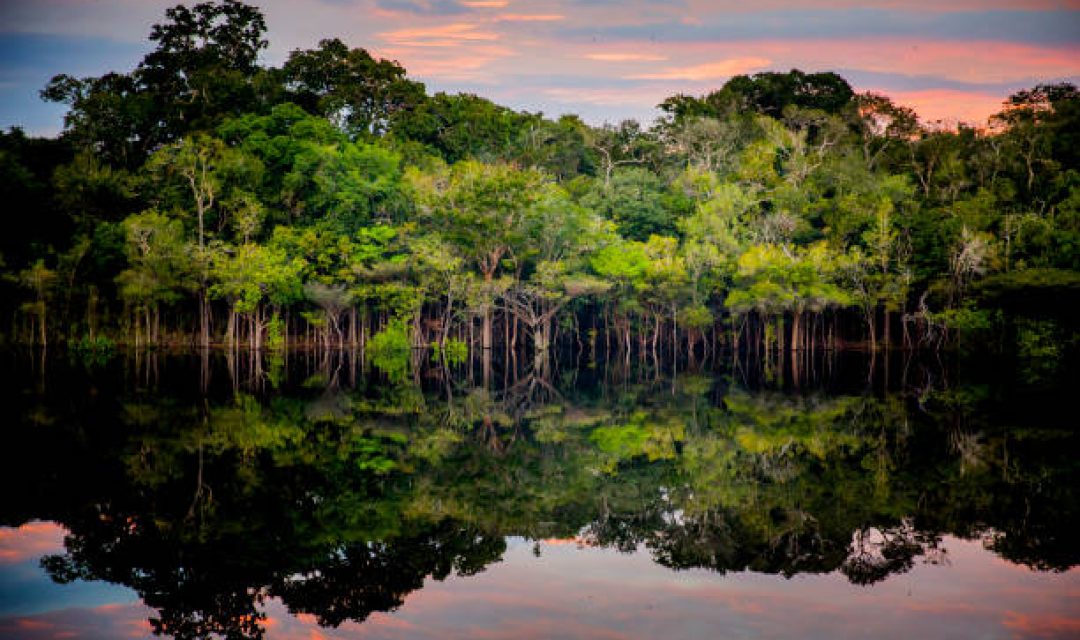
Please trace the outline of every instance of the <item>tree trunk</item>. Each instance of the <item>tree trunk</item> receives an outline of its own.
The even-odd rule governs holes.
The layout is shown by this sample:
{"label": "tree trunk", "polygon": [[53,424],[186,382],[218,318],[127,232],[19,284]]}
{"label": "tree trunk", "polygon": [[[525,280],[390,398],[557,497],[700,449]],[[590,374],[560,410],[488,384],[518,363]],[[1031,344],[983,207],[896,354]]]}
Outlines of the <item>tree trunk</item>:
{"label": "tree trunk", "polygon": [[[490,351],[493,345],[492,322],[492,308],[490,304],[485,301],[483,310],[481,336],[482,349],[486,351]],[[490,283],[492,279],[490,273],[484,273],[484,279],[486,283]]]}
{"label": "tree trunk", "polygon": [[876,328],[876,307],[867,314],[867,326],[871,344],[871,349],[876,351],[877,347]]}
{"label": "tree trunk", "polygon": [[886,348],[888,348],[890,344],[890,310],[886,307],[883,309],[884,315],[883,332],[882,341]]}
{"label": "tree trunk", "polygon": [[200,327],[200,346],[205,349],[209,347],[209,341],[210,330],[209,326],[210,320],[210,312],[208,298],[207,300],[205,289],[199,291]]}
{"label": "tree trunk", "polygon": [[800,349],[799,341],[800,331],[800,313],[797,311],[793,313],[792,320],[791,338],[789,347],[790,351],[793,355]]}

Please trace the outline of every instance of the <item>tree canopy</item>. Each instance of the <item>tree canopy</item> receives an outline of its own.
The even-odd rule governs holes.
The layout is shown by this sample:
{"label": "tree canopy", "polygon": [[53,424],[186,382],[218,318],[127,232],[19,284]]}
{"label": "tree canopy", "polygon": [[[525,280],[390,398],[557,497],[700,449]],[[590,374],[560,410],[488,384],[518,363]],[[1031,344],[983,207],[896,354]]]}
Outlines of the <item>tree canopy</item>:
{"label": "tree canopy", "polygon": [[[1008,96],[987,126],[941,127],[880,94],[859,94],[838,74],[771,71],[735,77],[703,97],[676,95],[662,101],[656,122],[590,126],[576,117],[520,112],[472,94],[428,93],[401,65],[331,38],[291,53],[281,68],[263,65],[266,25],[260,9],[235,0],[171,7],[149,35],[152,49],[134,69],[87,78],[58,75],[42,90],[43,98],[68,104],[64,130],[58,140],[33,139],[14,129],[0,137],[0,163],[5,197],[28,223],[2,243],[9,337],[21,341],[74,340],[96,332],[127,342],[265,345],[269,333],[320,344],[359,344],[393,326],[415,347],[454,341],[484,348],[540,347],[589,335],[617,348],[696,352],[748,344],[795,351],[820,346],[901,344],[908,348],[957,344],[964,333],[1007,329],[1008,317],[1065,316],[1077,307],[1075,294],[1049,309],[1036,306],[1041,297],[1016,294],[1043,282],[1028,271],[1067,281],[1080,267],[1080,186],[1076,139],[1080,94],[1070,83],[1040,85]],[[1075,333],[1059,323],[1060,338],[1074,345]]]}

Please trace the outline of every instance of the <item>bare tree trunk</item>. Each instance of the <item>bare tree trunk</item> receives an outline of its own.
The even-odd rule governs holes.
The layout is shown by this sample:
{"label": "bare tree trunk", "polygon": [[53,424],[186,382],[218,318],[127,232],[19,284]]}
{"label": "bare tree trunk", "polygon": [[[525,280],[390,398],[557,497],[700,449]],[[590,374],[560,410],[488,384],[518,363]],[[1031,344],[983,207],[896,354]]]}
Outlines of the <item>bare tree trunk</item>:
{"label": "bare tree trunk", "polygon": [[793,312],[792,321],[791,338],[789,348],[790,352],[794,356],[795,352],[799,350],[800,346],[799,344],[800,328],[800,315],[797,311]]}
{"label": "bare tree trunk", "polygon": [[885,347],[888,348],[890,344],[890,312],[888,307],[883,308],[884,315],[883,332],[882,341]]}
{"label": "bare tree trunk", "polygon": [[206,295],[205,288],[199,292],[200,326],[200,344],[202,348],[209,348],[210,337],[210,314],[209,303]]}

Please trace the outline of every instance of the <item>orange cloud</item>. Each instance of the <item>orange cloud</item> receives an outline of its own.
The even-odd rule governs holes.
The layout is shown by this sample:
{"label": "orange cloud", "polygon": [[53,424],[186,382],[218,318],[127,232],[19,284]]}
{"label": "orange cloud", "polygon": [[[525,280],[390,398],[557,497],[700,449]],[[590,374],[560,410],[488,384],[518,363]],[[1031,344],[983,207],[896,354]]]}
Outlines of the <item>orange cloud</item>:
{"label": "orange cloud", "polygon": [[503,8],[509,5],[508,0],[462,0],[459,4],[471,8]]}
{"label": "orange cloud", "polygon": [[940,120],[947,124],[954,124],[958,121],[973,125],[983,125],[991,115],[1000,111],[1005,96],[987,93],[948,89],[932,89],[916,91],[899,91],[871,87],[870,91],[888,95],[898,104],[913,108],[923,122],[932,122]]}
{"label": "orange cloud", "polygon": [[628,76],[629,79],[678,80],[706,80],[726,78],[732,76],[751,72],[769,66],[772,62],[769,58],[757,57],[741,57],[682,67],[670,67],[661,72],[641,74]]}
{"label": "orange cloud", "polygon": [[1046,614],[1032,615],[1006,610],[1002,625],[1026,637],[1063,638],[1080,636],[1080,617]]}
{"label": "orange cloud", "polygon": [[408,68],[411,74],[419,77],[486,82],[491,81],[487,74],[480,71],[497,60],[516,55],[512,49],[496,45],[476,44],[460,47],[458,51],[450,52],[443,49],[417,48],[407,45],[400,48],[391,47],[379,49],[379,55],[398,60]]}

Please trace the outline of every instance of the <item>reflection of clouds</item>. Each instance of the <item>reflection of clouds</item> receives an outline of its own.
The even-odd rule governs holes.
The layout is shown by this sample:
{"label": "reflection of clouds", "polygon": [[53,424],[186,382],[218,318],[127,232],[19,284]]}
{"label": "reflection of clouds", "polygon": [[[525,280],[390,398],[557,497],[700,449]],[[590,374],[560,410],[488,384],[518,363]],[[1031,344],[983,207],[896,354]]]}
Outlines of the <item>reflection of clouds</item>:
{"label": "reflection of clouds", "polygon": [[[1080,574],[1016,573],[1015,566],[985,552],[979,542],[946,538],[956,560],[953,567],[917,565],[908,578],[883,582],[867,588],[850,585],[842,575],[799,575],[790,579],[746,572],[724,576],[701,570],[674,572],[653,564],[646,554],[621,555],[610,550],[579,549],[563,540],[546,540],[543,558],[533,558],[528,544],[510,546],[504,561],[476,576],[428,582],[424,588],[410,595],[397,613],[374,613],[364,625],[344,624],[340,629],[319,629],[312,620],[285,617],[273,635],[289,640],[314,637],[331,639],[353,637],[360,633],[369,638],[681,638],[743,636],[831,638],[994,637],[1015,633],[1037,637],[1075,637],[1080,618],[1074,614],[1080,592]],[[285,615],[282,603],[274,601],[268,609],[271,616]]]}
{"label": "reflection of clouds", "polygon": [[10,640],[37,640],[65,638],[77,638],[81,640],[115,640],[119,638],[153,638],[150,625],[146,618],[153,614],[151,610],[140,603],[116,603],[92,608],[67,608],[32,616],[23,616],[0,619],[0,637]]}
{"label": "reflection of clouds", "polygon": [[1002,623],[1005,627],[1026,637],[1049,638],[1073,638],[1080,637],[1080,618],[1057,615],[1043,616],[1045,615],[1035,616],[1006,610]]}
{"label": "reflection of clouds", "polygon": [[44,555],[63,551],[63,538],[65,534],[64,528],[52,522],[35,521],[24,524],[16,528],[0,527],[0,563],[16,563],[37,559]]}
{"label": "reflection of clouds", "polygon": [[[864,588],[849,584],[842,575],[798,575],[792,578],[744,572],[722,575],[702,570],[672,571],[653,563],[647,553],[621,554],[609,549],[579,548],[570,540],[546,539],[543,558],[532,557],[530,544],[510,545],[503,561],[474,576],[427,581],[424,588],[409,595],[402,607],[394,613],[373,613],[364,624],[347,622],[338,628],[320,628],[311,614],[290,615],[283,602],[273,597],[265,604],[267,637],[273,640],[368,638],[632,638],[687,638],[724,636],[877,637],[997,637],[1007,634],[1049,638],[1075,637],[1080,630],[1080,572],[1044,573],[1022,570],[982,549],[981,541],[950,538],[945,540],[954,558],[952,567],[917,565],[907,577]],[[0,637],[24,640],[71,637],[102,639],[153,637],[146,619],[155,613],[139,603],[116,603],[94,608],[67,608],[36,615],[0,619]]]}

